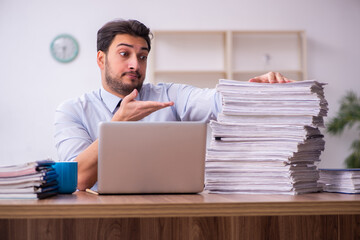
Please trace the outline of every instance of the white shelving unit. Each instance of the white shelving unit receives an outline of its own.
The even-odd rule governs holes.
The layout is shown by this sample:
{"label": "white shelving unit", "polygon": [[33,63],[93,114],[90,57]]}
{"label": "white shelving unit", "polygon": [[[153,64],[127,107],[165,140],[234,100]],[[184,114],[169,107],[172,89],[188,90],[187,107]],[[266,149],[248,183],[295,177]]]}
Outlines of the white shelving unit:
{"label": "white shelving unit", "polygon": [[271,71],[280,72],[291,79],[300,80],[306,79],[306,37],[304,31],[155,31],[149,65],[149,81],[153,83],[166,82],[172,82],[189,84],[200,87],[206,87],[213,88],[220,78],[232,79],[246,81],[250,78]]}

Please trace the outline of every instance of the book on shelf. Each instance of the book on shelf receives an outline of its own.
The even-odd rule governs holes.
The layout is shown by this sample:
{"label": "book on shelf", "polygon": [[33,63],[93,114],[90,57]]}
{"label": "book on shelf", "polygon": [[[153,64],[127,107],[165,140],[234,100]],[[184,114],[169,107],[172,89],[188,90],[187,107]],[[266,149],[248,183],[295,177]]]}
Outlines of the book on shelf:
{"label": "book on shelf", "polygon": [[288,194],[297,194],[321,191],[321,186],[318,182],[319,178],[319,172],[316,165],[320,161],[320,157],[325,145],[324,137],[319,128],[324,127],[323,117],[327,115],[328,105],[324,95],[324,84],[316,81],[310,80],[281,84],[255,83],[221,79],[216,88],[222,96],[222,110],[219,114],[217,120],[209,122],[212,133],[212,137],[206,154],[205,175],[205,189],[212,193],[238,193],[265,194],[269,193]]}
{"label": "book on shelf", "polygon": [[42,160],[38,161],[34,161],[15,165],[4,165],[0,166],[0,198],[13,199],[41,199],[52,196],[56,195],[58,187],[57,176],[55,169],[53,167],[54,161],[50,160]]}

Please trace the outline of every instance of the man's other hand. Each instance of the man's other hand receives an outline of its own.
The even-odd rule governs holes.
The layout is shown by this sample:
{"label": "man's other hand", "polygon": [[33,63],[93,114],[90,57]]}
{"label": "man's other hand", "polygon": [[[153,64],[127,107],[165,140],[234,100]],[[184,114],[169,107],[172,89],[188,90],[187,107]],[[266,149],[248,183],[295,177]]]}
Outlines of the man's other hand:
{"label": "man's other hand", "polygon": [[281,74],[277,72],[268,72],[268,73],[249,79],[249,82],[267,83],[284,83],[293,82],[294,80],[289,79],[285,77]]}
{"label": "man's other hand", "polygon": [[117,112],[113,115],[112,121],[136,121],[140,120],[154,112],[161,109],[167,107],[172,106],[175,104],[172,102],[167,102],[145,101],[138,101],[134,99],[138,96],[138,92],[135,88],[133,91],[122,100],[120,107]]}

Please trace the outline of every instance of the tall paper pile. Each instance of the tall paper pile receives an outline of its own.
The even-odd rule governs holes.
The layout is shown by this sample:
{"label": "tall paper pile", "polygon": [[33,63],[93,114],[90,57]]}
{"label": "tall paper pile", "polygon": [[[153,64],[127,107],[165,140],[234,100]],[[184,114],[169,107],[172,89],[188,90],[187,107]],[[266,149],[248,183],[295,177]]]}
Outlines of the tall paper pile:
{"label": "tall paper pile", "polygon": [[324,148],[325,143],[318,127],[324,127],[323,117],[327,115],[328,105],[323,92],[323,83],[310,80],[281,84],[268,84],[244,82],[221,79],[216,89],[223,95],[223,108],[216,121],[211,121],[210,126],[212,130],[212,139],[206,155],[206,182],[205,189],[212,193],[249,193],[296,194],[320,191],[322,186],[318,185],[319,173],[315,163],[320,161],[320,155]]}

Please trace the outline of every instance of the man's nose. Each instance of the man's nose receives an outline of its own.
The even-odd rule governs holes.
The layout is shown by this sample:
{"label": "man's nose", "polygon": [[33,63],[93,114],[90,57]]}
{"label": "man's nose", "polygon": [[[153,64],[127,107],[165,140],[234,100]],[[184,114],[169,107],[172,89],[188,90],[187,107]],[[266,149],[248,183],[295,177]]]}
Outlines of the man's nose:
{"label": "man's nose", "polygon": [[129,61],[128,65],[129,69],[134,70],[138,70],[139,66],[139,62],[137,57],[135,55],[133,58],[132,56],[129,60]]}

